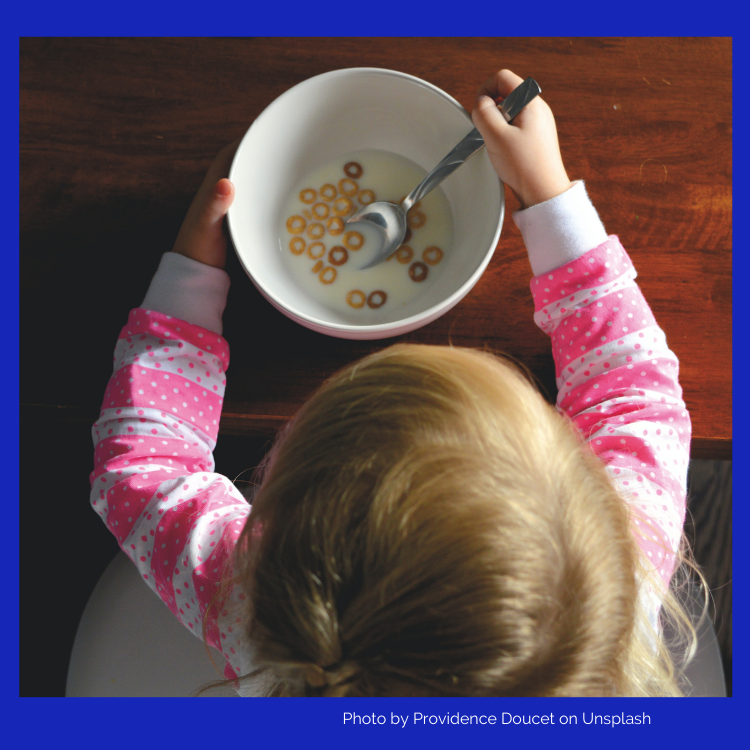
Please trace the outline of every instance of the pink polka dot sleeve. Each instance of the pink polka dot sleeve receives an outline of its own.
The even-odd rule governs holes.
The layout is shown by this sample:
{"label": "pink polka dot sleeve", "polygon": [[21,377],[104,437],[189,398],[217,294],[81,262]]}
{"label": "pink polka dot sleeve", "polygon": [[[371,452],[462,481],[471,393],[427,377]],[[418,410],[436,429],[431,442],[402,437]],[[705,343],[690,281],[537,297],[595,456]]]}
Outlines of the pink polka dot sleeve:
{"label": "pink polka dot sleeve", "polygon": [[[218,433],[229,355],[228,343],[216,333],[157,312],[139,308],[132,311],[115,347],[113,374],[106,389],[101,414],[92,431],[95,447],[95,468],[91,475],[91,504],[152,589],[187,628],[201,638],[204,614],[219,586],[225,564],[231,561],[232,552],[249,512],[249,505],[228,479],[215,473],[212,453]],[[214,607],[210,614],[206,640],[226,656],[225,676],[231,679],[239,674],[240,630]]]}
{"label": "pink polka dot sleeve", "polygon": [[691,427],[678,379],[678,361],[634,280],[637,272],[617,237],[613,235],[599,246],[559,268],[531,279],[536,324],[551,336],[558,390],[557,408],[571,418],[597,456],[604,462],[610,475],[631,510],[636,539],[646,559],[651,562],[666,586],[673,573],[685,515],[687,474]]}

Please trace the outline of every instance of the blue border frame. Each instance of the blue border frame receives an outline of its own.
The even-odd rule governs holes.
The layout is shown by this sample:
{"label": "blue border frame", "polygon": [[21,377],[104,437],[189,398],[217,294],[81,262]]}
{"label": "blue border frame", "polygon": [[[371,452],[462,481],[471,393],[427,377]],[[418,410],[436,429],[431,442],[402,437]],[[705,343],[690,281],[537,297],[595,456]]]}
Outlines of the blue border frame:
{"label": "blue border frame", "polygon": [[[564,699],[560,700],[504,699],[374,699],[330,701],[274,700],[216,703],[196,721],[194,708],[167,698],[156,704],[147,699],[129,699],[119,704],[18,698],[18,617],[18,577],[14,574],[3,629],[7,631],[5,705],[13,719],[7,727],[22,736],[25,747],[45,747],[73,742],[82,747],[130,747],[135,743],[195,744],[202,742],[244,743],[243,733],[253,745],[267,738],[276,745],[298,742],[313,746],[349,741],[364,747],[429,742],[431,746],[453,746],[457,741],[532,744],[606,742],[608,746],[631,748],[634,742],[685,742],[691,745],[728,739],[741,726],[740,713],[747,699],[745,684],[746,649],[740,638],[735,646],[734,699],[709,701]],[[310,11],[291,12],[293,4],[286,3],[282,12],[252,9],[249,3],[234,3],[212,8],[138,2],[125,8],[92,4],[56,4],[48,8],[38,3],[9,20],[0,49],[7,116],[1,121],[5,137],[3,205],[14,246],[19,247],[18,190],[11,186],[18,171],[18,116],[19,36],[140,35],[231,35],[240,31],[255,35],[295,34],[356,35],[365,30],[371,35],[431,35],[438,36],[514,34],[641,35],[691,36],[700,23],[700,35],[730,36],[726,21],[705,20],[705,6],[691,16],[684,4],[632,3],[625,7],[608,7],[599,3],[578,4],[572,19],[568,5],[551,12],[535,3],[531,24],[522,4],[509,8],[489,3],[483,12],[476,3],[463,21],[450,18],[457,6],[438,14],[446,20],[430,22],[423,6],[399,11],[399,19],[361,27],[353,6],[339,7],[345,12],[333,26],[307,20]],[[611,727],[579,725],[515,726],[413,726],[400,727],[344,724],[345,712],[380,715],[401,714],[494,714],[500,719],[504,710],[513,714],[650,714],[652,725]],[[11,250],[7,261],[1,319],[11,323],[18,349],[18,255]],[[12,518],[15,532],[6,541],[6,556],[18,560],[18,505],[10,502],[4,513]],[[737,255],[733,294],[741,295],[748,262],[744,253]],[[734,598],[739,623],[745,623],[745,587],[742,580]],[[18,369],[2,370],[5,388],[18,394]],[[735,382],[744,383],[739,374],[747,353],[738,345],[733,365]],[[734,37],[734,71],[745,70],[746,55]],[[696,92],[696,117],[702,106],[710,106],[710,92]],[[746,148],[743,143],[734,143],[734,161],[746,163]],[[740,430],[733,440],[740,456],[747,447],[747,437]],[[11,438],[5,452],[18,465],[18,442]],[[746,404],[742,398],[736,405],[735,422],[742,425]],[[740,98],[735,103],[738,122],[743,122],[745,103]],[[19,477],[14,476],[8,497],[18,496]],[[18,427],[18,398],[12,404],[12,422]],[[746,516],[745,503],[738,503],[740,529]],[[711,7],[713,19],[726,19],[715,5]],[[740,197],[747,189],[739,182]],[[113,711],[124,712],[121,721]]]}

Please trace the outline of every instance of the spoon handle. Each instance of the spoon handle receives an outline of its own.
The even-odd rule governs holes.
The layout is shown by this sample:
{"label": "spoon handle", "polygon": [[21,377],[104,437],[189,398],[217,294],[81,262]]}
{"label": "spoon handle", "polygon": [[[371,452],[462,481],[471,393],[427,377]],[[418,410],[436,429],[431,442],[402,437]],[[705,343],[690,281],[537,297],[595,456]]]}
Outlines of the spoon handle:
{"label": "spoon handle", "polygon": [[517,87],[505,98],[500,106],[500,110],[507,122],[511,122],[533,99],[541,93],[541,89],[538,84],[533,78],[530,77],[525,80]]}
{"label": "spoon handle", "polygon": [[[403,201],[401,205],[405,212],[436,187],[480,148],[484,145],[484,141],[478,130],[475,128],[465,136]],[[507,122],[511,122],[542,90],[533,78],[528,78],[511,92],[503,101],[499,108]]]}
{"label": "spoon handle", "polygon": [[476,127],[462,139],[444,158],[406,197],[401,204],[404,211],[408,212],[411,207],[436,187],[480,148],[485,144]]}

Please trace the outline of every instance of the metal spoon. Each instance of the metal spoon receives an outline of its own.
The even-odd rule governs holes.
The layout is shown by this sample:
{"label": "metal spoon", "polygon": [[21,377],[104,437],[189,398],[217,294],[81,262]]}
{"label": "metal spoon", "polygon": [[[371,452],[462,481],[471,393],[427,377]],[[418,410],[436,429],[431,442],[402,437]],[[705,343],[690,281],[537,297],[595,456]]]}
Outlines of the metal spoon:
{"label": "metal spoon", "polygon": [[[394,253],[403,242],[407,227],[407,213],[414,205],[436,187],[481,147],[484,142],[478,130],[474,127],[446,156],[404,199],[399,205],[383,201],[370,204],[357,211],[345,223],[364,222],[376,228],[382,240],[382,245],[369,263],[362,267],[364,269],[372,267],[384,261]],[[528,78],[505,98],[499,108],[507,122],[511,122],[542,90],[533,78]]]}

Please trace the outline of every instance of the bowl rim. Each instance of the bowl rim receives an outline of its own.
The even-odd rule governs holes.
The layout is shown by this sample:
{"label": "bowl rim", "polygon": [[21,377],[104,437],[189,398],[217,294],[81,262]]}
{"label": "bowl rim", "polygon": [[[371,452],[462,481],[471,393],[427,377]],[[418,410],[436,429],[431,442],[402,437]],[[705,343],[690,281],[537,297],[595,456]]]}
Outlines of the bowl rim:
{"label": "bowl rim", "polygon": [[[387,323],[364,325],[336,323],[319,319],[298,310],[272,293],[257,280],[245,263],[237,247],[232,226],[232,206],[227,213],[227,222],[232,246],[240,263],[252,282],[269,301],[273,301],[280,311],[287,312],[300,323],[304,320],[317,327],[343,333],[350,332],[369,333],[386,332],[401,328],[407,332],[419,328],[422,321],[432,317],[439,308],[445,308],[446,313],[465,297],[483,274],[493,255],[499,240],[505,217],[505,198],[502,180],[498,177],[500,185],[500,206],[498,223],[488,251],[471,276],[453,293],[418,314]],[[438,87],[414,75],[385,68],[373,67],[349,67],[325,72],[300,81],[277,97],[258,115],[243,136],[233,158],[228,177],[232,181],[241,152],[251,133],[261,119],[267,117],[286,98],[299,87],[310,85],[318,79],[365,73],[377,74],[405,79],[430,90],[454,106],[472,122],[470,113],[452,96]]]}

